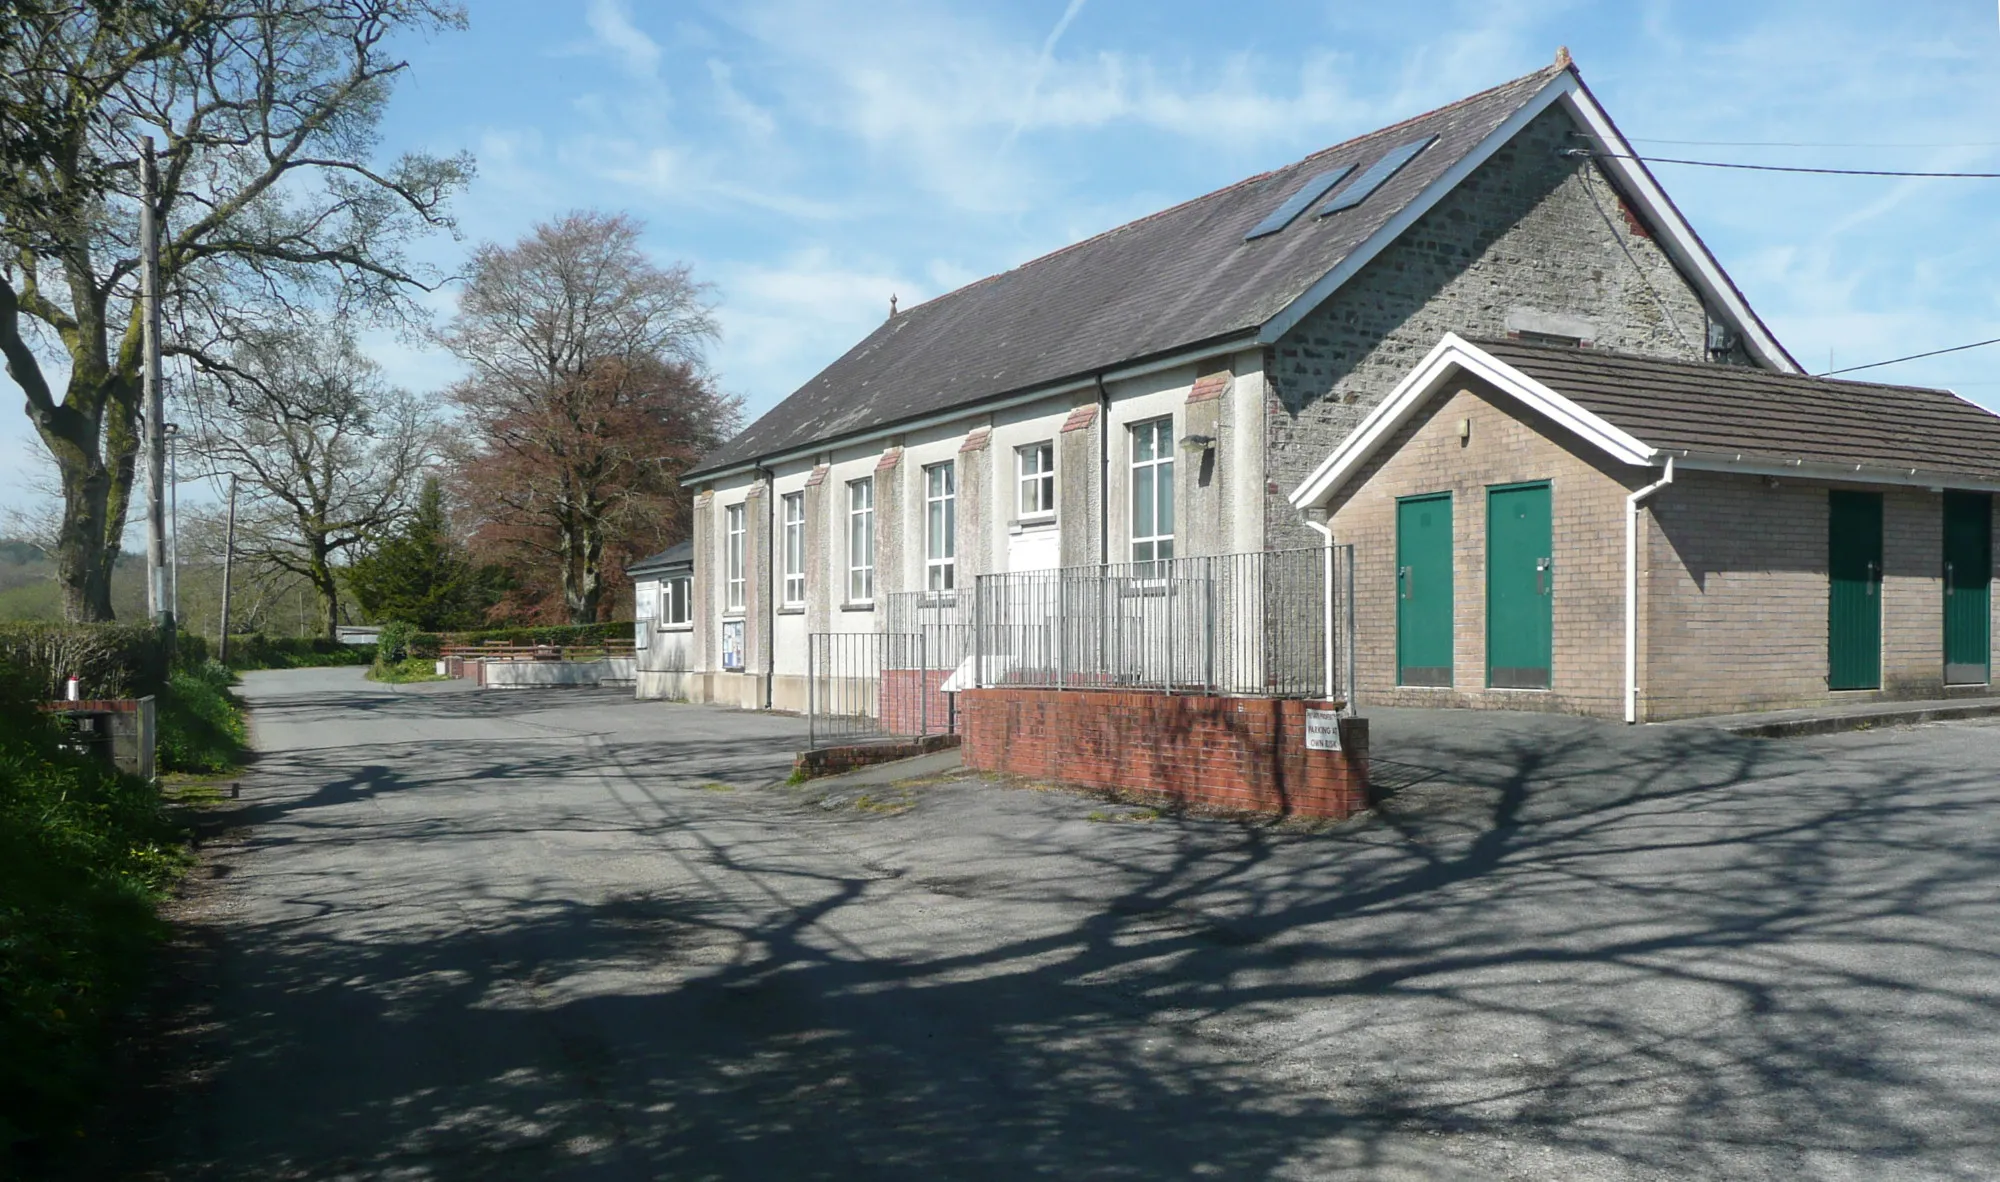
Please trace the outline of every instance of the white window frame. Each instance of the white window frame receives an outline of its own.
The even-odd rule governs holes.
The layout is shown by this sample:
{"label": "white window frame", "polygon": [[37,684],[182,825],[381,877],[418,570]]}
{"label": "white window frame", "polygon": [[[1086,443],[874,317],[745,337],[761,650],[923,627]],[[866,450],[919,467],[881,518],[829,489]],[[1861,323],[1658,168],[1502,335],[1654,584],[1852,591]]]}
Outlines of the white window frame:
{"label": "white window frame", "polygon": [[747,509],[744,503],[725,506],[725,611],[742,612],[746,606],[746,575]]}
{"label": "white window frame", "polygon": [[924,487],[924,526],[926,591],[941,594],[955,592],[955,561],[956,461],[946,461],[922,468]]}
{"label": "white window frame", "polygon": [[1038,521],[1052,519],[1056,516],[1055,453],[1054,441],[1042,441],[1017,448],[1015,452],[1017,484],[1016,510],[1021,521]]}
{"label": "white window frame", "polygon": [[661,629],[692,627],[691,576],[679,575],[660,581],[658,593],[660,602],[659,621]]}
{"label": "white window frame", "polygon": [[[1169,562],[1174,556],[1174,437],[1172,416],[1129,424],[1127,437],[1129,453],[1130,552],[1133,563]],[[1141,506],[1142,490],[1146,493],[1151,510],[1150,517],[1142,521]],[[1164,499],[1159,495],[1163,482],[1167,493]]]}
{"label": "white window frame", "polygon": [[782,607],[803,607],[806,599],[805,544],[805,494],[801,492],[784,494],[781,507],[782,535]]}
{"label": "white window frame", "polygon": [[847,602],[854,604],[872,604],[874,597],[875,550],[875,481],[872,475],[848,482],[848,571]]}

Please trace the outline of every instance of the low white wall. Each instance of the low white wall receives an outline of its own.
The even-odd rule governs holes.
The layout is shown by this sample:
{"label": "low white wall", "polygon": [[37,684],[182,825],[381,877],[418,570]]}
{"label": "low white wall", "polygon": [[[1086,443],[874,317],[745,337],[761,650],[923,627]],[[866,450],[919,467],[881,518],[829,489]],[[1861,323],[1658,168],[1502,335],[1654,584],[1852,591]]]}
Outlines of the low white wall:
{"label": "low white wall", "polygon": [[603,659],[596,661],[516,661],[494,660],[484,662],[482,687],[490,689],[525,688],[594,685],[621,680],[618,670],[622,666],[622,681],[630,685],[635,675],[631,659]]}

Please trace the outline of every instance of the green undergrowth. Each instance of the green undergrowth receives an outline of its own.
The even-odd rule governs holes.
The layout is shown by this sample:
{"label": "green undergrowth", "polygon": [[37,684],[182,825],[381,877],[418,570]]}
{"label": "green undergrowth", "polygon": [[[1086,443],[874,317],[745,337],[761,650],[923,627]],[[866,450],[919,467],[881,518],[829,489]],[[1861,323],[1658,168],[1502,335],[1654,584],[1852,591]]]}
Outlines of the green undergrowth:
{"label": "green undergrowth", "polygon": [[[47,1146],[76,1138],[81,1117],[103,1080],[111,1021],[144,979],[165,928],[155,908],[190,860],[183,834],[169,817],[157,787],[66,747],[57,723],[34,707],[34,693],[17,670],[0,665],[0,1177]],[[206,706],[190,707],[196,718]]]}
{"label": "green undergrowth", "polygon": [[435,660],[415,657],[393,662],[377,662],[366,675],[370,680],[393,684],[450,680],[435,673]]}
{"label": "green undergrowth", "polygon": [[221,773],[241,765],[247,749],[247,731],[242,704],[230,690],[235,678],[229,669],[213,661],[172,673],[157,703],[158,737],[156,752],[159,769],[164,772]]}

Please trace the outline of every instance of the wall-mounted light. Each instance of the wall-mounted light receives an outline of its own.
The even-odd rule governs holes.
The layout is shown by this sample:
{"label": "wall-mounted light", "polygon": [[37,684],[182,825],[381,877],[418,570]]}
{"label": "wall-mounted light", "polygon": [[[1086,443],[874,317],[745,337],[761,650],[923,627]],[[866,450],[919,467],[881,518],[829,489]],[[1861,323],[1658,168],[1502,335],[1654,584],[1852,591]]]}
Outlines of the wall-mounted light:
{"label": "wall-mounted light", "polygon": [[1461,418],[1458,423],[1458,438],[1462,447],[1469,445],[1472,431],[1472,422],[1470,418]]}
{"label": "wall-mounted light", "polygon": [[1188,434],[1180,439],[1179,444],[1182,449],[1191,452],[1205,451],[1213,447],[1216,441],[1214,436],[1203,434]]}

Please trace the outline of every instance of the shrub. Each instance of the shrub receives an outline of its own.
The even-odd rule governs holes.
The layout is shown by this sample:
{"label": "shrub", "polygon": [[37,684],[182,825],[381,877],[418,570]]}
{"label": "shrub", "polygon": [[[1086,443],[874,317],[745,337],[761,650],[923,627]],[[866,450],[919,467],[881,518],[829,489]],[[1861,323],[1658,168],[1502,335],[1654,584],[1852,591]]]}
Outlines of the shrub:
{"label": "shrub", "polygon": [[92,1094],[107,1048],[106,1022],[147,972],[150,951],[164,930],[153,905],[186,864],[180,836],[166,819],[155,788],[63,747],[57,724],[34,707],[45,686],[0,663],[0,1173],[4,1173],[6,1147],[68,1130]]}
{"label": "shrub", "polygon": [[229,689],[235,678],[229,669],[214,661],[174,672],[157,704],[158,734],[156,756],[160,770],[203,773],[226,771],[242,761],[248,738],[241,705]]}
{"label": "shrub", "polygon": [[417,632],[414,625],[405,621],[390,621],[382,626],[378,635],[377,652],[374,664],[377,669],[404,661],[410,657],[412,641]]}

